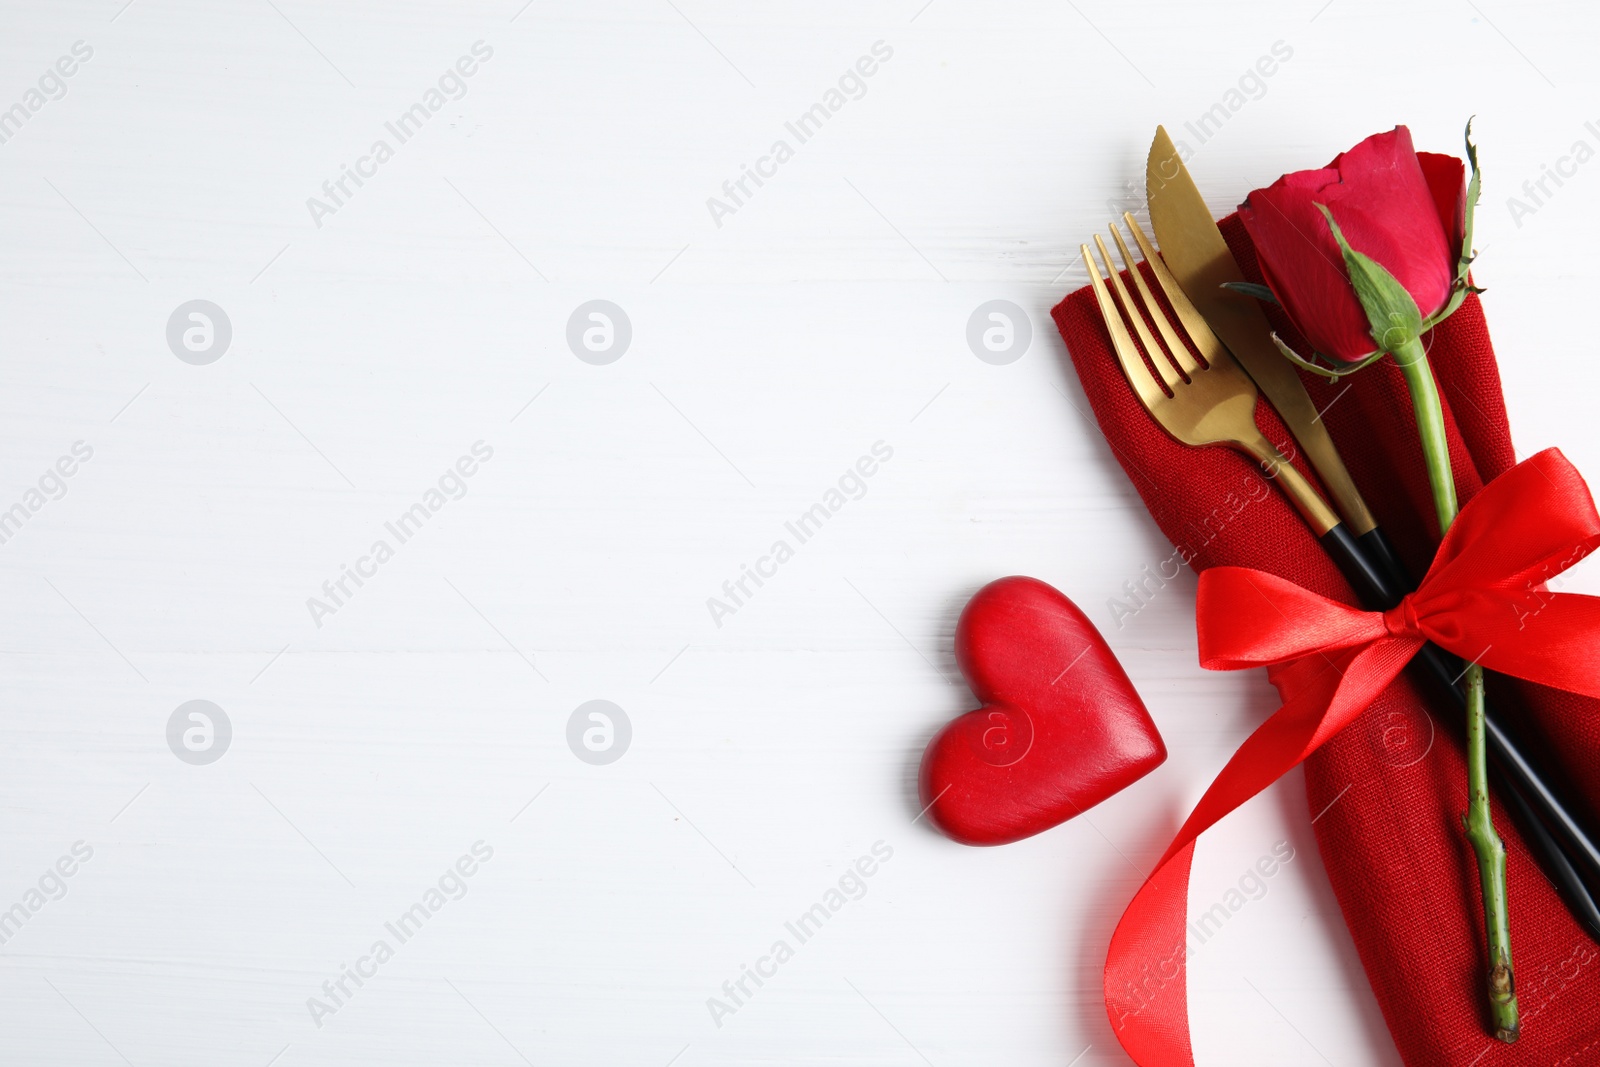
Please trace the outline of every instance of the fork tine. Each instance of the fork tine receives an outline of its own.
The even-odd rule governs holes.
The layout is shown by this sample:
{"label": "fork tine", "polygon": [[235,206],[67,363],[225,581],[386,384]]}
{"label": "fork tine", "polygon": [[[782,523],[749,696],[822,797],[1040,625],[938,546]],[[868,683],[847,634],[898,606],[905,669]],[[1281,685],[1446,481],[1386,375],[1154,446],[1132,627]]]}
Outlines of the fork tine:
{"label": "fork tine", "polygon": [[1140,299],[1147,309],[1161,336],[1167,351],[1184,375],[1190,378],[1201,369],[1181,337],[1179,336],[1167,314],[1155,300],[1125,243],[1120,228],[1113,222],[1110,229],[1125,268],[1134,282]]}
{"label": "fork tine", "polygon": [[1214,366],[1219,362],[1231,362],[1231,357],[1177,282],[1131,212],[1125,212],[1123,216],[1162,290],[1188,336],[1209,366]]}
{"label": "fork tine", "polygon": [[1132,325],[1152,364],[1169,390],[1174,391],[1184,384],[1171,362],[1162,355],[1162,351],[1147,327],[1142,313],[1129,294],[1112,262],[1104,242],[1097,233],[1094,242],[1105,265],[1111,287],[1115,293],[1124,312],[1124,319]]}
{"label": "fork tine", "polygon": [[1129,383],[1146,409],[1152,411],[1168,397],[1147,367],[1116,306],[1087,244],[1080,247],[1100,311],[1120,364]]}

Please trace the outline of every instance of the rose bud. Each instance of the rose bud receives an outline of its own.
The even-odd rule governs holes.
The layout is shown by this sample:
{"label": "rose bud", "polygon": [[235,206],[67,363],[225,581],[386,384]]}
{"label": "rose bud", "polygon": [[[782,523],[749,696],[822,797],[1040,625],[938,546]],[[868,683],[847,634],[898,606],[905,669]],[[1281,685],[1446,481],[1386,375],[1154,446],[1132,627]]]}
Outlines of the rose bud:
{"label": "rose bud", "polygon": [[1337,157],[1324,169],[1289,173],[1267,188],[1253,191],[1238,212],[1257,251],[1268,288],[1318,354],[1345,363],[1363,361],[1377,352],[1393,351],[1456,309],[1466,289],[1465,245],[1470,225],[1464,163],[1453,156],[1415,152],[1408,127],[1373,135]]}

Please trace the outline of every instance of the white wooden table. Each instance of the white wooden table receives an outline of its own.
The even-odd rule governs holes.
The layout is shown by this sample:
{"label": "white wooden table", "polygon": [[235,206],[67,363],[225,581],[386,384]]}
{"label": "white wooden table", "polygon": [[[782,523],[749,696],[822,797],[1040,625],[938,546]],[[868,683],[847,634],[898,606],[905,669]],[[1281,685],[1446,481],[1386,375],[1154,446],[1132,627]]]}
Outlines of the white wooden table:
{"label": "white wooden table", "polygon": [[[972,0],[747,5],[715,0],[310,3],[305,0],[11,0],[0,14],[0,244],[6,347],[0,428],[0,693],[0,1063],[58,1065],[665,1064],[1119,1065],[1097,978],[1112,924],[1189,805],[1273,701],[1260,676],[1213,676],[1196,667],[1189,575],[1118,629],[1106,602],[1169,552],[1092,425],[1047,309],[1084,278],[1075,248],[1136,193],[1153,126],[1199,130],[1190,165],[1219,215],[1251,188],[1404,120],[1422,147],[1452,152],[1474,112],[1486,170],[1480,264],[1522,454],[1559,442],[1583,469],[1600,472],[1591,341],[1561,317],[1593,303],[1600,163],[1560,162],[1580,139],[1597,149],[1591,5],[1474,3],[977,3]],[[1105,626],[1172,750],[1165,767],[1080,820],[1003,849],[967,850],[916,822],[915,764],[930,733],[971,704],[949,652],[956,613],[982,582],[1012,572],[1052,581]],[[1190,994],[1202,1064],[1397,1063],[1323,873],[1296,775],[1207,838],[1195,867],[1194,901],[1209,904],[1276,846],[1295,856],[1194,960]],[[875,470],[792,556],[767,560],[775,540],[876,447]],[[979,359],[967,342],[969,318],[995,299],[1026,313],[1011,362]],[[803,944],[785,926],[842,884],[852,896]],[[1547,164],[1569,173],[1523,211],[1506,203]]]}

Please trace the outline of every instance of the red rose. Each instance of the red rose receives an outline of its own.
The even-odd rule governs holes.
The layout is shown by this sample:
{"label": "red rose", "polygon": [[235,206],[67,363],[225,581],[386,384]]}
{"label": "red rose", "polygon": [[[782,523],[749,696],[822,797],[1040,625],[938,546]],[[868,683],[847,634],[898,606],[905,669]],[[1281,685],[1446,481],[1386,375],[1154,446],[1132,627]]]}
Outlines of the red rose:
{"label": "red rose", "polygon": [[1414,151],[1409,129],[1400,125],[1390,132],[1373,135],[1334,159],[1325,169],[1286,174],[1270,187],[1253,191],[1238,212],[1258,253],[1261,269],[1273,294],[1318,353],[1346,362],[1360,361],[1377,350],[1368,316],[1351,284],[1341,249],[1318,205],[1328,208],[1351,248],[1372,258],[1392,275],[1414,300],[1424,322],[1442,310],[1450,299],[1462,247],[1465,222],[1465,165],[1455,157]]}

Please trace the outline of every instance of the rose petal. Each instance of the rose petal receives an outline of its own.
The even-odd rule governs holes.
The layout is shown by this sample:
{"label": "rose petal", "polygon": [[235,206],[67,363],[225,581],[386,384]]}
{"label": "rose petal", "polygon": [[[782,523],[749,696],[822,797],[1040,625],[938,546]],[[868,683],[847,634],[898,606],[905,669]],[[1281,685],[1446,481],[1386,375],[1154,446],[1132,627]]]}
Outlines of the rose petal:
{"label": "rose petal", "polygon": [[1337,160],[1341,183],[1326,190],[1328,205],[1351,247],[1379,262],[1409,291],[1425,319],[1446,303],[1454,277],[1454,257],[1433,194],[1413,148],[1408,128],[1399,126],[1389,133],[1374,135],[1343,154]]}
{"label": "rose petal", "polygon": [[1318,353],[1348,361],[1362,358],[1374,349],[1369,324],[1348,279],[1339,248],[1315,204],[1337,186],[1338,172],[1323,170],[1289,174],[1267,189],[1253,191],[1239,214],[1256,248],[1263,273],[1278,300]]}
{"label": "rose petal", "polygon": [[1446,304],[1454,281],[1460,238],[1461,164],[1455,160],[1453,174],[1443,161],[1428,161],[1431,181],[1404,125],[1391,131],[1374,135],[1336,157],[1329,168],[1287,174],[1268,188],[1253,192],[1240,212],[1271,288],[1297,326],[1320,353],[1347,361],[1361,359],[1374,349],[1370,324],[1349,280],[1342,254],[1318,205],[1325,206],[1334,217],[1350,247],[1378,262],[1407,290],[1426,319]]}
{"label": "rose petal", "polygon": [[1418,152],[1417,157],[1435,204],[1441,223],[1449,240],[1449,246],[1458,261],[1464,236],[1466,197],[1466,165],[1460,158],[1438,153]]}

